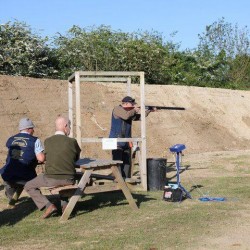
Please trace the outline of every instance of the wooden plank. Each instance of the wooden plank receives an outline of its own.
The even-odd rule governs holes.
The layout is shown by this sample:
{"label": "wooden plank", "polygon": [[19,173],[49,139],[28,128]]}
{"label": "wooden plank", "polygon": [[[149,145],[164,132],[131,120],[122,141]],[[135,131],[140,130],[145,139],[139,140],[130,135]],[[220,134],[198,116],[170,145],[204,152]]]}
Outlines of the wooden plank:
{"label": "wooden plank", "polygon": [[[81,138],[81,142],[86,143],[91,143],[102,142],[102,139],[104,139],[99,137],[97,138]],[[142,139],[140,138],[117,138],[117,142],[130,142],[128,141],[133,142],[142,141]]]}
{"label": "wooden plank", "polygon": [[71,122],[71,128],[70,135],[68,136],[73,137],[74,131],[74,126],[73,122],[74,124],[73,117],[73,95],[72,84],[69,80],[68,85],[68,110],[69,118]]}
{"label": "wooden plank", "polygon": [[[86,186],[84,190],[83,189],[83,194],[89,195],[91,194],[109,192],[121,190],[117,183],[111,182],[110,183],[106,183],[102,185]],[[72,184],[72,187],[66,187],[56,188],[52,190],[51,191],[52,194],[59,194],[64,197],[72,197],[78,187],[77,185],[73,186]]]}
{"label": "wooden plank", "polygon": [[126,178],[125,181],[126,185],[128,183],[132,184],[141,183],[141,180],[134,178]]}
{"label": "wooden plank", "polygon": [[119,77],[121,78],[117,77],[80,77],[80,81],[83,82],[125,82],[123,83],[127,82],[127,78],[125,77]]}
{"label": "wooden plank", "polygon": [[121,175],[117,167],[118,166],[112,166],[112,172],[116,179],[118,183],[117,183],[122,190],[125,196],[129,203],[129,204],[132,208],[137,210],[138,208],[131,194],[129,189],[128,188]]}
{"label": "wooden plank", "polygon": [[142,74],[140,73],[145,73],[143,72],[126,71],[79,71],[80,76],[138,76],[138,77]]}
{"label": "wooden plank", "polygon": [[127,80],[127,95],[130,96],[131,94],[131,77],[128,77]]}
{"label": "wooden plank", "polygon": [[109,175],[105,175],[97,174],[92,173],[91,176],[91,178],[94,178],[99,180],[100,179],[110,180],[114,181],[115,177],[114,179],[114,176]]}
{"label": "wooden plank", "polygon": [[[86,165],[84,164],[80,165],[80,169],[82,170],[83,173],[86,169],[92,169],[96,171],[99,170],[111,169],[111,166],[115,164],[107,164],[104,162],[102,163],[98,163],[86,164]],[[120,164],[123,162],[121,161],[118,163]]]}
{"label": "wooden plank", "polygon": [[106,183],[102,185],[88,186],[84,189],[83,193],[86,194],[93,194],[98,193],[109,192],[114,191],[121,190],[121,189],[117,183]]}
{"label": "wooden plank", "polygon": [[79,73],[77,72],[75,76],[75,89],[76,105],[76,138],[78,143],[81,149],[81,118],[80,101],[80,82]]}
{"label": "wooden plank", "polygon": [[84,189],[89,181],[91,174],[94,171],[92,170],[86,170],[78,185],[78,187],[75,192],[73,196],[71,197],[67,206],[65,210],[60,219],[61,222],[66,221],[69,217],[71,213],[75,206],[75,205],[82,195],[82,193]]}
{"label": "wooden plank", "polygon": [[138,163],[141,163],[140,167],[140,171],[141,175],[142,186],[145,191],[147,191],[147,176],[146,155],[146,127],[145,108],[145,97],[144,78],[144,72],[141,72],[140,75],[140,84],[141,102],[141,136],[142,140],[141,147],[141,161]]}
{"label": "wooden plank", "polygon": [[78,188],[78,185],[74,184],[76,185],[70,185],[58,187],[53,188],[49,188],[49,190],[51,193],[52,194],[56,194],[60,192],[60,191],[73,189],[74,190]]}
{"label": "wooden plank", "polygon": [[110,168],[111,165],[118,164],[122,163],[122,161],[115,160],[103,159],[85,158],[81,158],[76,162],[76,166],[77,165],[84,168],[92,168],[105,167]]}

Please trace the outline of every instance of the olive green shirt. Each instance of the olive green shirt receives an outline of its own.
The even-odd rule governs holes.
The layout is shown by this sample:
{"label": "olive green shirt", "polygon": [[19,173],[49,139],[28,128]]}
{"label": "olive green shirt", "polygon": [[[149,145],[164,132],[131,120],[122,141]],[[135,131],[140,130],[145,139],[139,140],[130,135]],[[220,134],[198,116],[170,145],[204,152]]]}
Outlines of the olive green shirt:
{"label": "olive green shirt", "polygon": [[76,140],[72,138],[60,134],[56,134],[46,139],[44,143],[45,149],[46,162],[45,167],[45,173],[46,177],[57,179],[70,179],[74,178],[75,172],[75,163],[79,158],[81,150]]}

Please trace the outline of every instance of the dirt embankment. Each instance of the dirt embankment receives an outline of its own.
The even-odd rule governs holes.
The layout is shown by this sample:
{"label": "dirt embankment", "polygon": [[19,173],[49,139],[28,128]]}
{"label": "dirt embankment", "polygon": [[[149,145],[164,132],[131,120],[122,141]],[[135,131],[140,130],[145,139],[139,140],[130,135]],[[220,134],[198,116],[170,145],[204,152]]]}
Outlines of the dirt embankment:
{"label": "dirt embankment", "polygon": [[[146,105],[179,106],[185,107],[186,111],[174,111],[168,110],[151,113],[146,122],[147,146],[147,157],[166,157],[169,153],[169,147],[177,143],[182,143],[186,145],[186,153],[192,153],[250,149],[250,92],[218,89],[178,86],[146,85],[145,90]],[[31,118],[36,125],[35,134],[43,140],[54,133],[54,119],[59,114],[66,114],[68,110],[68,86],[67,81],[4,76],[0,77],[0,104],[1,108],[0,122],[1,126],[0,141],[0,164],[4,163],[6,156],[5,142],[10,135],[17,133],[19,119],[26,116]],[[122,84],[110,84],[82,83],[81,90],[82,137],[107,137],[109,133],[110,119],[113,106],[119,104],[122,97],[126,95],[126,86]],[[100,145],[82,145],[84,155],[97,157],[110,154],[110,152],[102,152]],[[139,85],[132,85],[132,95],[139,101]],[[134,126],[133,137],[139,136],[139,121]]]}

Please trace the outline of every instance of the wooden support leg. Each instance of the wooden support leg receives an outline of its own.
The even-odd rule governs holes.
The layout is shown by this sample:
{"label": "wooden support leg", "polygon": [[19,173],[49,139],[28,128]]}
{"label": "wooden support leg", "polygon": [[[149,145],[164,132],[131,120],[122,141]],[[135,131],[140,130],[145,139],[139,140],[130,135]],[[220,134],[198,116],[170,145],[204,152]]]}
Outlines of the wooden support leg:
{"label": "wooden support leg", "polygon": [[75,206],[75,205],[81,196],[82,196],[83,192],[84,189],[89,181],[91,174],[94,171],[92,170],[85,170],[85,171],[82,177],[74,194],[70,199],[68,204],[62,215],[60,219],[60,221],[66,221],[69,217]]}
{"label": "wooden support leg", "polygon": [[130,206],[134,209],[138,209],[138,207],[135,202],[133,198],[129,189],[123,179],[117,167],[118,166],[113,166],[111,167],[113,175],[115,176],[116,180],[117,181],[119,186],[123,192],[126,198],[129,203]]}

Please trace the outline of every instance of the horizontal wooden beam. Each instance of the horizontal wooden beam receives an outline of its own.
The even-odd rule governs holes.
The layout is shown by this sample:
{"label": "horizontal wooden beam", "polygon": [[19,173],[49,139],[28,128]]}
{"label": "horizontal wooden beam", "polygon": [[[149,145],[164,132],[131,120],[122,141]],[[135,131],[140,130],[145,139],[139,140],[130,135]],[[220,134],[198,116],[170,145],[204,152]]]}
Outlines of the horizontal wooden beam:
{"label": "horizontal wooden beam", "polygon": [[82,76],[139,76],[145,72],[124,71],[79,71],[79,75]]}
{"label": "horizontal wooden beam", "polygon": [[127,79],[129,78],[125,77],[127,78],[123,77],[120,78],[116,77],[80,77],[80,81],[83,82],[127,82]]}
{"label": "horizontal wooden beam", "polygon": [[[142,140],[142,138],[116,138],[117,140],[117,142],[141,142]],[[81,141],[85,143],[91,143],[98,142],[102,142],[102,139],[106,139],[104,138],[81,138]]]}
{"label": "horizontal wooden beam", "polygon": [[[91,194],[107,192],[116,191],[121,190],[121,189],[117,183],[113,182],[109,182],[102,185],[88,186],[83,190],[83,194]],[[58,193],[63,196],[66,197],[72,197],[74,194],[77,188],[78,188],[77,185],[76,185],[69,188],[58,188],[52,191],[53,193],[51,194],[56,194]]]}

